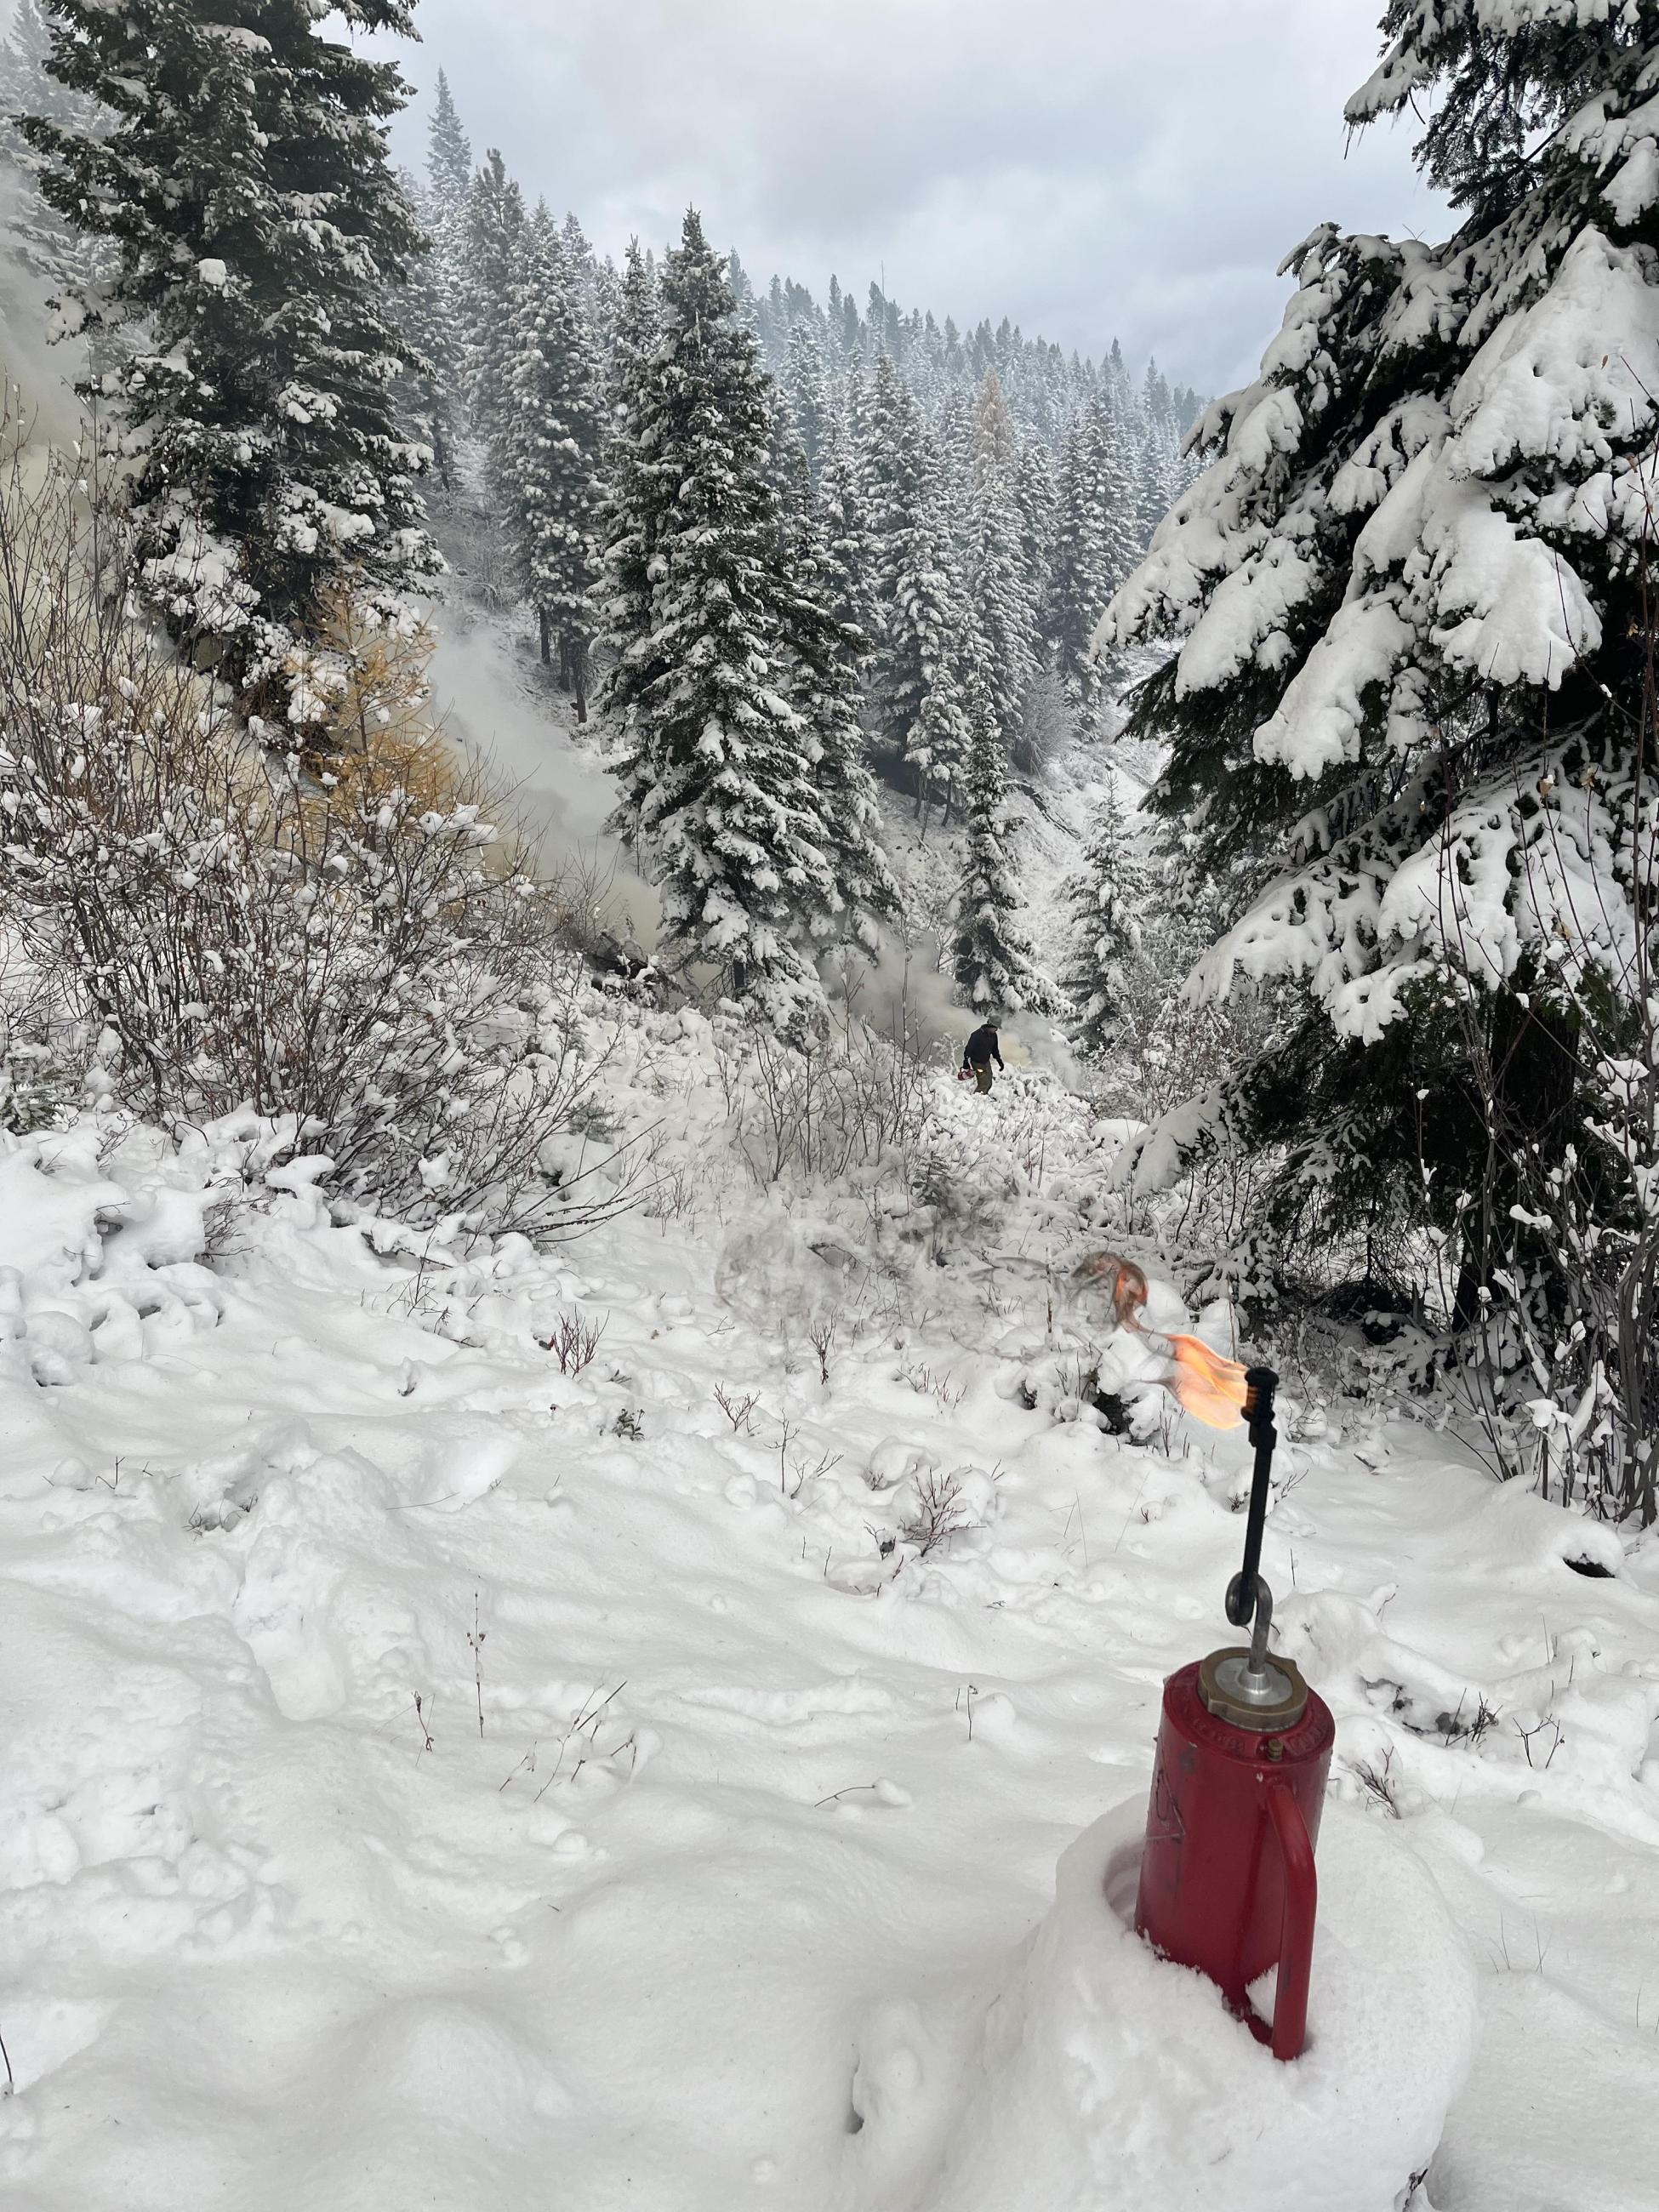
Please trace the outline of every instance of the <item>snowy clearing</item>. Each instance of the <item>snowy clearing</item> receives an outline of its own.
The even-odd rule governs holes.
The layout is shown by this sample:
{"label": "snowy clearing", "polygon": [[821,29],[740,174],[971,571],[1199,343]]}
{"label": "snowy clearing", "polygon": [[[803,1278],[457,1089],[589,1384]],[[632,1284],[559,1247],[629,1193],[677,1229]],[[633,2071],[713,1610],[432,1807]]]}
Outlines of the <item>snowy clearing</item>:
{"label": "snowy clearing", "polygon": [[[1480,2027],[1427,2185],[1439,2212],[1623,2212],[1652,2202],[1644,2127],[1659,2077],[1659,1554],[1491,1481],[1425,1429],[1287,1407],[1266,1558],[1284,1638],[1339,1717],[1308,2057],[1278,2069],[1199,1978],[1155,1961],[1122,1927],[1164,1675],[1221,1640],[1247,1447],[1168,1414],[1144,1446],[1101,1434],[1066,1390],[1075,1312],[1049,1330],[1047,1287],[1077,1217],[1051,1200],[1093,1170],[1051,1087],[1034,1077],[976,1102],[940,1080],[940,1127],[976,1145],[988,1221],[878,1301],[856,1286],[862,1260],[811,1213],[710,1176],[688,1208],[631,1216],[547,1258],[516,1244],[465,1265],[332,1224],[303,1167],[262,1172],[251,1123],[172,1151],[110,1124],[5,1142],[3,1178],[5,1811],[0,1833],[1,2021],[17,2090],[0,2108],[6,2201],[30,2212],[364,2208],[1388,2208],[1427,2158]],[[655,1016],[654,1084],[683,1142],[713,1145],[707,1025]],[[1017,1172],[1015,1126],[1047,1113],[1044,1164]],[[792,1309],[777,1292],[841,1276],[839,1297]],[[830,1310],[839,1326],[821,1358],[808,1332]]]}

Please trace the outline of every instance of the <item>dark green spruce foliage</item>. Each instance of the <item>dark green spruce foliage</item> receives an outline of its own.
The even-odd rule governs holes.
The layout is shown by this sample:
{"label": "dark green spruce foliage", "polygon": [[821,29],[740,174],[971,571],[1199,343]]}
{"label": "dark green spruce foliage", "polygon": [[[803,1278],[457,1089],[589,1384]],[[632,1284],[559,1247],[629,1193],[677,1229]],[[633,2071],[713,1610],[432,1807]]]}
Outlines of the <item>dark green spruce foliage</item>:
{"label": "dark green spruce foliage", "polygon": [[983,673],[992,711],[1005,752],[1012,757],[1018,744],[1026,700],[1036,670],[1035,594],[1028,567],[1018,492],[1018,454],[1013,426],[995,371],[988,373],[975,413],[968,507],[967,581],[971,617],[984,646]]}
{"label": "dark green spruce foliage", "polygon": [[548,227],[527,247],[514,304],[514,346],[507,368],[511,407],[503,436],[501,467],[522,591],[538,612],[544,660],[556,640],[561,680],[574,695],[579,721],[586,720],[588,646],[592,632],[599,558],[600,459],[605,411],[600,370],[565,238]]}
{"label": "dark green spruce foliage", "polygon": [[[506,455],[514,407],[511,379],[514,340],[514,309],[525,249],[526,216],[521,189],[507,173],[501,152],[492,148],[469,188],[465,220],[460,299],[465,392],[471,429],[484,447],[490,489],[504,506],[511,494]],[[543,228],[550,222],[543,210]]]}
{"label": "dark green spruce foliage", "polygon": [[960,719],[958,668],[966,613],[946,511],[939,457],[921,419],[920,410],[889,356],[878,359],[868,405],[863,457],[863,484],[874,559],[872,588],[879,641],[869,685],[873,723],[896,780],[909,783],[920,807],[929,789],[947,790],[966,745],[965,723]]}
{"label": "dark green spruce foliage", "polygon": [[[1254,972],[1311,979],[1285,993],[1280,1035],[1229,1102],[1231,1121],[1281,1167],[1278,1201],[1290,1219],[1386,1233],[1424,1206],[1442,1227],[1490,1170],[1492,1144],[1558,1158],[1568,1128],[1559,1102],[1577,1081],[1571,1015],[1550,1005],[1549,960],[1583,936],[1583,899],[1570,892],[1558,911],[1548,854],[1571,851],[1578,830],[1558,826],[1564,794],[1607,793],[1605,836],[1617,849],[1640,715],[1652,507],[1636,483],[1655,450],[1659,358],[1650,335],[1659,274],[1659,180],[1632,122],[1652,96],[1659,37],[1651,8],[1517,9],[1500,24],[1477,0],[1389,0],[1383,63],[1347,108],[1354,126],[1407,105],[1426,115],[1418,162],[1462,211],[1462,227],[1442,246],[1317,229],[1295,252],[1294,344],[1277,347],[1260,384],[1216,404],[1204,432],[1212,466],[1188,496],[1194,513],[1126,588],[1112,621],[1121,645],[1191,629],[1228,586],[1235,642],[1169,661],[1139,692],[1134,726],[1171,748],[1154,804],[1184,831],[1196,877],[1243,884],[1229,920]],[[1496,885],[1496,911],[1468,927],[1450,890],[1397,927],[1390,904],[1427,870],[1431,883]],[[1486,1281],[1512,1233],[1504,1200],[1491,1249],[1467,1252],[1464,1285]],[[1242,417],[1267,406],[1279,428],[1240,441]]]}
{"label": "dark green spruce foliage", "polygon": [[428,125],[425,182],[417,185],[404,179],[405,191],[416,210],[425,238],[425,249],[412,268],[400,319],[410,361],[406,371],[406,410],[433,446],[436,471],[446,489],[453,488],[456,441],[465,421],[464,384],[466,334],[463,311],[465,227],[472,156],[443,71],[439,71],[434,113]]}
{"label": "dark green spruce foliage", "polygon": [[1074,708],[1084,718],[1091,718],[1101,702],[1102,670],[1091,650],[1093,635],[1116,588],[1138,555],[1130,491],[1109,408],[1097,399],[1078,412],[1066,442],[1057,491],[1054,543],[1041,620],[1045,648]]}
{"label": "dark green spruce foliage", "polygon": [[142,327],[143,349],[102,379],[101,399],[137,462],[130,484],[139,587],[178,635],[244,690],[272,680],[271,702],[306,711],[285,696],[281,665],[331,592],[349,583],[395,592],[434,574],[440,563],[422,529],[416,483],[424,456],[398,426],[392,396],[400,363],[391,297],[421,246],[416,218],[389,166],[386,128],[405,99],[397,66],[356,52],[340,33],[412,33],[405,0],[343,0],[325,20],[307,0],[224,0],[209,14],[185,0],[54,0],[51,73],[68,91],[110,112],[100,130],[42,114],[22,125],[43,165],[42,191],[63,216],[113,246],[119,269],[93,309],[100,321]]}
{"label": "dark green spruce foliage", "polygon": [[824,518],[815,505],[805,448],[780,410],[774,423],[774,465],[780,503],[779,571],[782,585],[781,622],[787,660],[790,699],[802,722],[810,779],[823,829],[822,843],[832,863],[834,899],[826,911],[811,917],[813,933],[821,940],[851,944],[872,955],[879,948],[881,925],[897,919],[901,896],[881,842],[880,817],[860,714],[860,670],[869,647],[862,631],[839,618],[833,609],[834,571],[827,555]]}
{"label": "dark green spruce foliage", "polygon": [[684,957],[714,968],[732,992],[785,1034],[799,1035],[823,1017],[813,950],[838,902],[830,840],[816,798],[801,716],[790,703],[788,593],[781,573],[779,505],[770,471],[770,409],[752,335],[737,321],[726,273],[692,212],[663,269],[660,339],[628,395],[629,487],[611,514],[608,556],[609,641],[617,655],[611,692],[625,737],[619,829],[640,843],[663,901],[665,941]]}
{"label": "dark green spruce foliage", "polygon": [[1142,919],[1148,886],[1130,844],[1115,782],[1108,778],[1079,869],[1066,888],[1070,928],[1070,954],[1060,978],[1078,1048],[1086,1057],[1098,1058],[1109,1051],[1124,1030],[1131,965],[1139,955]]}
{"label": "dark green spruce foliage", "polygon": [[951,951],[951,969],[959,991],[975,1012],[1048,1009],[1053,994],[1035,967],[1032,949],[1019,922],[1019,893],[1008,856],[1012,830],[1006,803],[1005,745],[982,641],[970,634],[964,688],[969,743],[967,769],[967,847],[965,875],[957,899]]}

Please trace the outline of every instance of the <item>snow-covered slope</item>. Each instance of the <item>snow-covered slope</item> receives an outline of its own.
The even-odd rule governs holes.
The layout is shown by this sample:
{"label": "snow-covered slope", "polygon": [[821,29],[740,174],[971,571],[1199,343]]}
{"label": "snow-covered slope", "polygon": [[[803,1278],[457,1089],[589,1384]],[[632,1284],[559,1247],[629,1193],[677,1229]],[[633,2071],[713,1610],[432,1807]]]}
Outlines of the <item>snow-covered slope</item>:
{"label": "snow-covered slope", "polygon": [[[1429,2153],[1466,2061],[1472,1985],[1481,2038],[1428,2185],[1437,2207],[1501,2212],[1651,2203],[1646,2133],[1659,2032],[1659,1557],[1490,1483],[1429,1432],[1337,1413],[1291,1419],[1266,1554],[1286,1637],[1340,1717],[1311,2051],[1279,2069],[1201,1983],[1145,1954],[1120,1918],[1164,1674],[1221,1640],[1245,1448],[1169,1413],[1135,1446],[1078,1419],[1077,1377],[1104,1324],[1058,1297],[1109,1139],[1045,1079],[1018,1079],[984,1102],[940,1077],[928,1136],[941,1196],[911,1218],[870,1179],[811,1194],[760,1188],[730,1157],[719,1039],[694,1018],[647,1017],[614,1109],[663,1122],[665,1185],[653,1206],[547,1256],[511,1243],[487,1259],[330,1218],[305,1164],[271,1168],[252,1123],[168,1145],[107,1121],[6,1143],[0,1158],[0,1661],[5,1688],[0,1849],[0,2021],[17,2093],[0,2106],[0,2195],[20,2212],[390,2212],[390,2207],[830,2212],[1389,2207]],[[547,1346],[602,1329],[580,1373]]]}

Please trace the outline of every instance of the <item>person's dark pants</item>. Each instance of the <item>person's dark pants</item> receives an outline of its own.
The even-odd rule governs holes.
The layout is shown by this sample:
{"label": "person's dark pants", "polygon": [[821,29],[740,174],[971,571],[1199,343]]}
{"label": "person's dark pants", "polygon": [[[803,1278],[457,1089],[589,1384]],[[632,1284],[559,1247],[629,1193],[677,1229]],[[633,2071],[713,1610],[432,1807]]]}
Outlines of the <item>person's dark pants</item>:
{"label": "person's dark pants", "polygon": [[989,1094],[993,1086],[993,1075],[991,1065],[988,1062],[975,1064],[972,1069],[977,1091],[981,1094]]}

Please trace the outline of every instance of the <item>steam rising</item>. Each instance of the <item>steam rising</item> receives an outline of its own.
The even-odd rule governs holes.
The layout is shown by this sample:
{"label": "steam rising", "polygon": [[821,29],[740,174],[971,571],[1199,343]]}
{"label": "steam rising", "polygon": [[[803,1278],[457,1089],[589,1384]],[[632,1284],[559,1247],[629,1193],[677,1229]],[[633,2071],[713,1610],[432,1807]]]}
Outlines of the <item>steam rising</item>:
{"label": "steam rising", "polygon": [[503,639],[486,624],[469,624],[459,609],[438,604],[427,615],[437,646],[431,666],[434,707],[448,732],[507,799],[539,871],[550,875],[580,870],[595,877],[626,919],[617,933],[632,935],[645,951],[654,948],[660,926],[660,906],[655,891],[638,873],[620,842],[605,826],[618,799],[616,781],[599,760],[521,685]]}

